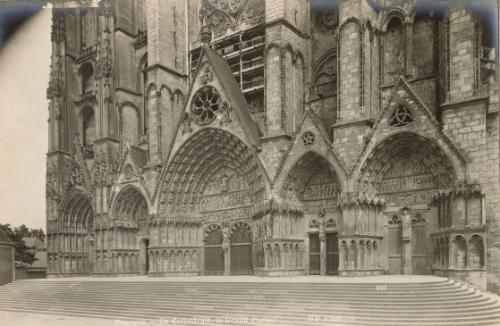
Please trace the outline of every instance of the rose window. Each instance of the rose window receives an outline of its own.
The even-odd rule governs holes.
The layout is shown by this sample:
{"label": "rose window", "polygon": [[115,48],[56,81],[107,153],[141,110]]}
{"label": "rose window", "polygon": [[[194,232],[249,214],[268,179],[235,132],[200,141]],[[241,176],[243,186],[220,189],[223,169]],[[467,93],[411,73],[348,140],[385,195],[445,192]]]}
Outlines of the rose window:
{"label": "rose window", "polygon": [[195,94],[192,101],[191,108],[191,112],[193,120],[199,124],[207,124],[213,121],[217,116],[218,113],[219,115],[221,99],[216,89],[210,86],[205,86],[198,90]]}
{"label": "rose window", "polygon": [[394,111],[390,121],[390,125],[394,127],[399,127],[404,126],[412,122],[413,122],[414,118],[412,113],[410,109],[402,105],[397,107]]}
{"label": "rose window", "polygon": [[302,141],[304,146],[306,147],[310,147],[314,144],[315,140],[315,136],[313,132],[307,131],[302,134]]}

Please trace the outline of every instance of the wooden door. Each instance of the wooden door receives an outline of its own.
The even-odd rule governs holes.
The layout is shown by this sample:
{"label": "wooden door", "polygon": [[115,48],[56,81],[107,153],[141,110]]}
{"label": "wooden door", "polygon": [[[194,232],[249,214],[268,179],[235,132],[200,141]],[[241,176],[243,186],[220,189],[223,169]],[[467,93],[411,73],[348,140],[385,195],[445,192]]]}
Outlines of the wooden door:
{"label": "wooden door", "polygon": [[389,274],[401,274],[402,262],[402,233],[401,224],[398,220],[398,222],[390,223],[388,225],[388,246],[387,250],[388,254]]}
{"label": "wooden door", "polygon": [[428,270],[427,244],[426,221],[414,221],[412,224],[412,235],[411,239],[412,255],[412,273],[415,274],[421,274],[419,275],[427,274]]}
{"label": "wooden door", "polygon": [[319,275],[320,273],[320,245],[319,234],[315,233],[316,234],[310,234],[309,237],[309,274],[314,275]]}
{"label": "wooden door", "polygon": [[326,233],[326,237],[327,265],[326,274],[330,275],[334,275],[338,274],[339,261],[338,238],[338,233]]}
{"label": "wooden door", "polygon": [[219,227],[209,228],[206,233],[205,244],[205,274],[210,275],[222,275],[224,272],[224,253],[222,247],[223,238],[222,231]]}
{"label": "wooden door", "polygon": [[231,269],[231,275],[246,275],[253,274],[252,251],[252,236],[250,228],[246,223],[238,224],[233,227],[232,234],[230,240]]}

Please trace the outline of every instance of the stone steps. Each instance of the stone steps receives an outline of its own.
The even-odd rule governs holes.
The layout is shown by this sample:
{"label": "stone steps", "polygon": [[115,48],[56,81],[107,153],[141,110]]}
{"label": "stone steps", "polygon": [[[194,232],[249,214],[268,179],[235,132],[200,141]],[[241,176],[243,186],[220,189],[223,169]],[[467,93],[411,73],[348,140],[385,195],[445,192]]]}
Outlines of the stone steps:
{"label": "stone steps", "polygon": [[[244,303],[231,301],[227,302],[222,301],[214,302],[199,301],[194,299],[189,302],[184,302],[173,299],[171,300],[166,300],[160,304],[147,303],[147,309],[160,312],[165,309],[170,309],[174,308],[181,311],[184,307],[195,307],[202,309],[208,306],[213,310],[220,309],[223,311],[240,311],[245,310],[245,312],[254,314],[263,311],[271,312],[275,313],[284,310],[303,313],[313,309],[318,313],[328,313],[333,308],[339,313],[345,314],[354,313],[357,315],[376,315],[380,314],[384,316],[400,315],[407,316],[418,316],[425,310],[427,315],[440,316],[450,315],[457,316],[466,316],[478,313],[482,314],[486,308],[500,311],[494,302],[485,302],[482,304],[474,307],[466,306],[466,312],[461,304],[460,308],[453,309],[439,310],[421,309],[417,310],[407,309],[401,309],[390,311],[386,309],[360,308],[343,304],[337,305],[334,304],[327,307],[303,306],[297,307],[297,303],[302,303],[302,301],[297,301],[295,305],[257,305],[250,302]],[[137,308],[137,302],[134,300],[132,304],[127,298],[120,301],[114,300],[113,303],[107,303],[99,304],[100,309],[113,309],[113,311],[133,309]],[[95,307],[98,301],[92,300],[79,300],[71,299],[69,300],[52,301],[54,307],[59,307],[63,308],[69,305],[88,308]],[[46,304],[46,300],[32,300],[29,302],[31,307],[41,306],[42,307]],[[9,304],[23,304],[24,299],[18,300],[9,300]]]}
{"label": "stone steps", "polygon": [[[23,280],[0,287],[0,310],[117,319],[143,320],[199,317],[210,318],[211,324],[205,319],[205,325],[218,325],[222,323],[216,319],[227,316],[245,318],[269,317],[273,320],[260,319],[255,325],[431,325],[500,325],[500,306],[498,302],[464,285],[444,279],[439,281],[412,283],[350,283],[346,278],[345,283],[239,282],[203,282],[145,281],[140,282],[60,279],[56,280]],[[241,325],[241,321],[224,320],[223,325]],[[380,284],[388,287],[380,291]],[[191,325],[189,320],[181,325]]]}

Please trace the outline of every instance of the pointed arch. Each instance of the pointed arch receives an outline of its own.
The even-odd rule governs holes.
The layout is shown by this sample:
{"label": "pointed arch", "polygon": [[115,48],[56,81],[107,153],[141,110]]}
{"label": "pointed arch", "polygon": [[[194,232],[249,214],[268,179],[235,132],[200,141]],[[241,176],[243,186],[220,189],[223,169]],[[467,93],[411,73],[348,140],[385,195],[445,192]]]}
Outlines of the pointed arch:
{"label": "pointed arch", "polygon": [[57,242],[61,243],[60,252],[61,257],[66,257],[63,265],[62,263],[60,272],[64,273],[85,274],[91,272],[90,267],[90,261],[92,258],[90,254],[91,248],[91,241],[93,241],[94,223],[94,210],[91,197],[84,192],[75,188],[66,195],[61,205],[58,224],[58,232],[55,237]]}
{"label": "pointed arch", "polygon": [[264,200],[266,189],[266,174],[261,162],[254,150],[238,137],[224,130],[212,128],[204,128],[190,136],[176,152],[170,160],[163,173],[160,183],[161,190],[159,193],[158,210],[167,215],[173,212],[185,212],[190,211],[198,205],[210,175],[216,172],[222,167],[229,169],[240,176],[248,186],[251,201],[256,202]]}
{"label": "pointed arch", "polygon": [[110,216],[116,220],[128,221],[131,223],[136,223],[138,228],[144,227],[147,222],[150,210],[151,210],[151,203],[144,191],[132,184],[127,184],[124,188],[119,191],[111,200]]}
{"label": "pointed arch", "polygon": [[302,203],[312,201],[335,201],[338,197],[341,190],[341,184],[336,170],[326,158],[316,152],[311,150],[300,156],[288,170],[284,172],[285,178],[281,188],[280,196],[287,201]]}
{"label": "pointed arch", "polygon": [[312,80],[314,81],[316,80],[321,68],[330,60],[333,58],[337,58],[337,49],[333,48],[324,53],[316,62],[313,67],[311,76],[312,75],[313,76]]}
{"label": "pointed arch", "polygon": [[123,101],[118,106],[120,132],[120,137],[122,141],[122,144],[129,140],[133,145],[138,145],[140,141],[142,134],[141,130],[143,127],[141,124],[142,117],[139,109],[136,104],[129,101]]}
{"label": "pointed arch", "polygon": [[[392,133],[384,137],[373,146],[371,151],[363,154],[359,167],[353,174],[353,179],[357,181],[356,190],[361,192],[374,193],[396,192],[400,191],[419,192],[426,190],[426,194],[430,196],[429,190],[450,187],[455,181],[463,179],[465,171],[461,162],[455,157],[451,156],[449,151],[439,145],[434,139],[415,131],[406,130]],[[404,188],[397,188],[397,180],[405,175],[411,176],[411,171],[403,166],[418,170],[415,177],[418,181],[418,185],[404,183]],[[393,169],[399,169],[401,176]],[[426,201],[423,194],[421,200]]]}
{"label": "pointed arch", "polygon": [[405,18],[409,16],[409,14],[403,8],[399,7],[394,7],[384,15],[382,19],[381,26],[380,24],[382,32],[387,32],[388,26],[392,19],[396,18],[397,19],[401,22],[401,26],[405,24],[407,19]]}

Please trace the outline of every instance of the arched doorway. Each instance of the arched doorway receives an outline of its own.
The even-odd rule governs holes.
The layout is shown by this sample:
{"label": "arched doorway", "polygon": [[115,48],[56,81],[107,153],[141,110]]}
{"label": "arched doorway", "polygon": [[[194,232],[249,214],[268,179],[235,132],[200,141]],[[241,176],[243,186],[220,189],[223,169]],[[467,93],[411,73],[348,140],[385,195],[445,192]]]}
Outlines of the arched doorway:
{"label": "arched doorway", "polygon": [[338,199],[340,191],[340,186],[337,175],[330,163],[325,158],[314,152],[308,152],[299,159],[288,175],[283,187],[283,196],[287,201],[301,203],[305,220],[297,220],[295,228],[307,234],[306,254],[305,269],[307,274],[337,274],[339,266],[338,231],[337,226],[341,214],[338,208]]}
{"label": "arched doorway", "polygon": [[[240,262],[232,264],[231,245],[231,226],[238,222],[246,222],[249,226],[254,204],[263,201],[265,191],[263,169],[255,151],[234,135],[223,130],[211,128],[205,128],[194,134],[178,149],[166,170],[159,207],[160,217],[175,220],[189,220],[191,224],[176,223],[176,232],[186,234],[186,229],[195,227],[204,237],[198,244],[204,253],[204,263],[196,264],[204,269],[196,273],[215,274],[231,274],[231,267],[239,273],[251,273],[253,267]],[[242,255],[240,258],[253,264],[251,245],[252,239],[251,234],[245,240],[233,238],[235,244],[240,243],[241,249],[232,248]],[[184,246],[183,240],[173,244],[180,248]]]}
{"label": "arched doorway", "polygon": [[438,217],[431,207],[433,195],[440,189],[445,189],[451,186],[456,178],[455,170],[449,158],[439,146],[430,139],[411,132],[402,132],[388,138],[375,147],[362,167],[357,190],[376,194],[385,200],[385,235],[384,239],[386,271],[391,274],[428,274],[431,270],[433,251],[429,242],[430,233],[438,226]]}
{"label": "arched doorway", "polygon": [[80,190],[76,189],[69,193],[63,205],[59,221],[59,231],[56,237],[59,244],[59,251],[56,258],[58,262],[55,266],[54,272],[66,274],[87,274],[93,272],[94,242],[93,226],[94,222],[94,212],[90,198],[87,194]]}
{"label": "arched doorway", "polygon": [[[114,202],[111,221],[114,226],[116,237],[116,241],[110,244],[109,253],[109,257],[114,257],[110,263],[113,267],[111,268],[110,272],[121,274],[148,274],[150,263],[149,251],[150,241],[148,233],[148,207],[146,199],[139,189],[134,186],[128,185],[123,188],[118,194]],[[118,257],[118,253],[123,257],[137,257],[137,264],[131,264],[126,267],[119,264]]]}
{"label": "arched doorway", "polygon": [[233,225],[231,229],[230,245],[231,265],[231,275],[244,275],[253,274],[252,249],[252,233],[249,225],[244,222],[238,222]]}

